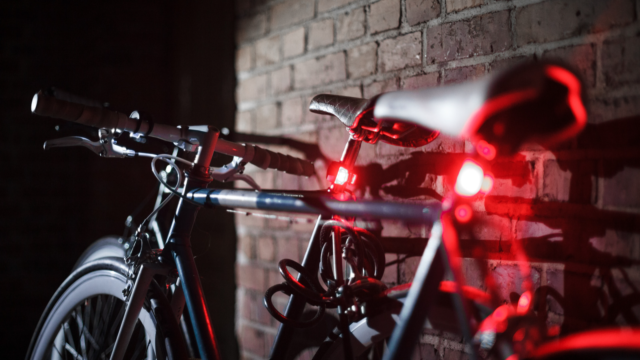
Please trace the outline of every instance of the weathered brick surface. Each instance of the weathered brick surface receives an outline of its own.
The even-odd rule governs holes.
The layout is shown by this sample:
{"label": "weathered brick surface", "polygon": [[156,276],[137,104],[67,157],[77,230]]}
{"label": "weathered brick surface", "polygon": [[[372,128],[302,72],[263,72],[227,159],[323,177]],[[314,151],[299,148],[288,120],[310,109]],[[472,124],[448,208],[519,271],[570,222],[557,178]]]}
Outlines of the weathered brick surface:
{"label": "weathered brick surface", "polygon": [[271,103],[257,108],[255,112],[256,116],[256,131],[264,131],[272,129],[277,126],[278,122],[278,116],[277,118],[278,110],[276,103]]}
{"label": "weathered brick surface", "polygon": [[447,13],[448,12],[455,12],[474,7],[479,6],[484,4],[486,2],[483,0],[446,0]]}
{"label": "weathered brick surface", "polygon": [[592,45],[581,45],[577,46],[556,49],[545,52],[543,56],[554,59],[559,59],[574,66],[581,74],[588,87],[594,87],[596,80],[596,60],[595,47]]}
{"label": "weathered brick surface", "polygon": [[[294,68],[294,84],[296,89],[311,87],[329,83],[344,79],[346,78],[345,54],[341,52],[328,55],[321,58],[309,60],[295,65]],[[320,76],[317,74],[323,74]]]}
{"label": "weathered brick surface", "polygon": [[294,98],[283,101],[282,106],[282,126],[287,127],[302,123],[303,115],[303,103],[301,98]]}
{"label": "weathered brick surface", "polygon": [[267,75],[259,75],[239,82],[237,93],[237,100],[240,102],[245,101],[260,100],[266,97],[267,93]]}
{"label": "weathered brick surface", "polygon": [[271,90],[272,94],[277,95],[288,92],[291,88],[291,67],[287,66],[272,72],[271,75]]}
{"label": "weathered brick surface", "polygon": [[238,29],[236,35],[237,40],[241,43],[248,40],[255,38],[262,35],[266,32],[267,23],[267,19],[266,14],[259,14],[241,19],[238,24]]}
{"label": "weathered brick surface", "polygon": [[281,55],[280,46],[281,42],[279,36],[273,36],[271,37],[262,39],[256,42],[255,49],[255,63],[257,67],[260,67],[276,63],[276,62],[280,61],[280,53]]}
{"label": "weathered brick surface", "polygon": [[603,73],[605,80],[607,86],[612,87],[636,83],[640,82],[640,37],[637,33],[636,36],[608,41],[603,44],[602,53],[602,61]]}
{"label": "weathered brick surface", "polygon": [[270,19],[270,25],[271,29],[276,29],[299,23],[306,20],[313,18],[314,14],[314,1],[287,0],[274,6],[271,10]]}
{"label": "weathered brick surface", "polygon": [[440,15],[441,9],[440,2],[437,0],[406,0],[406,10],[407,22],[411,25],[415,25],[435,18]]}
{"label": "weathered brick surface", "polygon": [[485,73],[485,66],[481,64],[481,65],[470,66],[452,69],[451,70],[447,69],[444,74],[443,80],[443,84],[452,84],[475,80],[481,78]]}
{"label": "weathered brick surface", "polygon": [[397,28],[400,23],[400,0],[382,0],[375,3],[370,6],[369,23],[370,32],[374,33]]}
{"label": "weathered brick surface", "polygon": [[332,19],[328,19],[313,23],[309,26],[308,45],[308,49],[313,49],[329,45],[333,43],[334,35],[334,28]]}
{"label": "weathered brick surface", "polygon": [[338,42],[355,39],[364,35],[366,30],[365,25],[365,15],[364,8],[359,8],[340,15],[337,21],[336,38]]}
{"label": "weathered brick surface", "polygon": [[349,78],[357,78],[373,74],[376,72],[377,52],[378,47],[376,43],[370,43],[347,50],[348,74]]}
{"label": "weathered brick surface", "polygon": [[610,28],[627,24],[635,19],[635,9],[634,2],[630,0],[601,1],[597,0],[573,0],[561,2],[548,1],[535,4],[516,10],[517,36],[518,46],[533,42],[538,43],[553,41],[563,39],[582,34],[602,31]]}
{"label": "weathered brick surface", "polygon": [[[252,1],[253,7],[239,11],[236,69],[238,73],[236,128],[245,133],[272,134],[312,144],[305,150],[283,146],[266,146],[274,150],[298,156],[323,156],[313,163],[320,176],[302,179],[288,174],[247,169],[263,188],[318,190],[326,187],[326,161],[339,160],[349,133],[334,117],[306,112],[310,101],[318,92],[365,98],[400,89],[432,88],[470,81],[532,59],[559,59],[571,65],[584,78],[590,134],[550,150],[536,144],[528,144],[514,156],[497,158],[485,168],[495,178],[492,192],[473,201],[477,224],[460,233],[463,271],[467,284],[486,291],[485,269],[497,280],[501,301],[513,301],[523,291],[517,251],[519,245],[535,261],[532,267],[533,287],[548,286],[562,296],[564,303],[547,296],[548,324],[561,324],[564,332],[607,322],[597,315],[615,301],[610,293],[633,294],[640,282],[640,270],[630,259],[640,260],[640,233],[635,222],[640,206],[637,123],[640,115],[640,70],[636,2],[629,0],[596,1],[408,0],[314,0]],[[238,256],[238,316],[241,329],[252,328],[240,345],[247,359],[264,359],[277,325],[259,304],[262,291],[282,280],[275,265],[282,257],[302,261],[313,224],[235,215],[239,233]],[[442,196],[454,190],[456,166],[474,149],[471,141],[440,135],[435,141],[420,148],[402,148],[383,143],[363,144],[358,161],[357,196],[416,202]],[[461,337],[439,332],[425,332],[413,359],[467,358]],[[420,258],[415,257],[386,268],[383,280],[389,285],[411,281]],[[382,236],[427,237],[429,230],[395,221],[382,221]],[[624,280],[609,264],[622,265],[631,280]],[[386,261],[398,260],[404,255],[386,254]],[[276,298],[277,306],[284,308],[286,296]],[[257,24],[255,29],[239,29],[251,22]]]}
{"label": "weathered brick surface", "polygon": [[346,5],[355,1],[356,0],[319,0],[318,3],[318,10],[319,12],[323,12]]}
{"label": "weathered brick surface", "polygon": [[283,36],[283,57],[288,58],[304,53],[305,45],[305,32],[304,28],[299,28],[295,30],[288,33]]}
{"label": "weathered brick surface", "polygon": [[481,55],[486,55],[508,50],[511,46],[509,15],[508,10],[475,17],[469,20],[445,24],[427,29],[427,63],[436,63]]}
{"label": "weathered brick surface", "polygon": [[381,42],[379,49],[379,67],[381,72],[385,72],[404,68],[404,67],[421,65],[422,63],[421,57],[422,51],[422,35],[419,31],[409,34]]}
{"label": "weathered brick surface", "polygon": [[416,89],[422,88],[433,87],[437,86],[439,82],[439,73],[433,72],[425,75],[421,75],[403,79],[403,89],[411,90]]}
{"label": "weathered brick surface", "polygon": [[253,66],[253,47],[248,46],[240,48],[236,51],[236,71],[245,71],[250,70]]}

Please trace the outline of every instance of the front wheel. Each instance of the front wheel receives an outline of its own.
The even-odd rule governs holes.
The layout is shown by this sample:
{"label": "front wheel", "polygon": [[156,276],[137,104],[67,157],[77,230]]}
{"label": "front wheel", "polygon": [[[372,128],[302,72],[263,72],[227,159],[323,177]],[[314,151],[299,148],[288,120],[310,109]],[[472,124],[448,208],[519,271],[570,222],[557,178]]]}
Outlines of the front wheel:
{"label": "front wheel", "polygon": [[[127,268],[121,258],[109,257],[86,263],[74,271],[58,289],[44,311],[30,344],[26,359],[109,359],[126,307],[123,291],[127,284]],[[126,359],[179,359],[188,358],[185,345],[169,303],[157,284],[152,282],[126,353]]]}

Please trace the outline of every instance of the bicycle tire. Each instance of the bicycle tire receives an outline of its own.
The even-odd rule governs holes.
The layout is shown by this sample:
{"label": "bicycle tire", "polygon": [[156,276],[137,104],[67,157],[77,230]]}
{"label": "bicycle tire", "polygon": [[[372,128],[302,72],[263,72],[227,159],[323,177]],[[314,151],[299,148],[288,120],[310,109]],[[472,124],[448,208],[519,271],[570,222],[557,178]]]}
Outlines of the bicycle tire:
{"label": "bicycle tire", "polygon": [[[373,359],[381,358],[384,343],[391,335],[398,320],[398,316],[408,293],[408,285],[400,286],[391,290],[387,296],[391,304],[350,325],[350,335],[354,359],[370,359],[371,352],[377,352],[378,358],[374,354]],[[452,292],[441,288],[436,295],[434,306],[430,309],[425,328],[437,330],[460,335],[459,327]],[[341,334],[337,330],[329,336],[314,355],[313,360],[343,360],[343,347]],[[465,296],[472,302],[475,309],[480,318],[484,318],[490,315],[492,311],[479,297],[470,297],[466,294],[481,291],[465,287]]]}
{"label": "bicycle tire", "polygon": [[[78,358],[89,359],[107,357],[117,334],[125,307],[123,290],[127,284],[128,269],[122,258],[109,257],[99,259],[82,265],[71,274],[58,289],[46,307],[32,338],[26,359],[55,359]],[[150,287],[135,330],[129,345],[126,358],[139,359],[184,359],[188,357],[184,340],[170,306],[159,285],[154,280]]]}

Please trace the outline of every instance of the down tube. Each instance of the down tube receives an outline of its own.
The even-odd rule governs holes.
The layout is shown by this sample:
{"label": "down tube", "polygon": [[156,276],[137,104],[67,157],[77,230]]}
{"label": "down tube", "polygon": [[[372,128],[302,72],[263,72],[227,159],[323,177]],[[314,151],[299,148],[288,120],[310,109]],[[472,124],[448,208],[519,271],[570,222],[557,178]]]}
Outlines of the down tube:
{"label": "down tube", "polygon": [[[171,249],[184,292],[186,306],[188,310],[200,356],[202,359],[215,360],[220,359],[218,348],[206,304],[197,268],[193,256],[190,239],[193,226],[200,207],[180,199],[167,244],[167,248]],[[194,178],[188,178],[184,187],[188,191],[193,188],[203,186],[201,182]]]}

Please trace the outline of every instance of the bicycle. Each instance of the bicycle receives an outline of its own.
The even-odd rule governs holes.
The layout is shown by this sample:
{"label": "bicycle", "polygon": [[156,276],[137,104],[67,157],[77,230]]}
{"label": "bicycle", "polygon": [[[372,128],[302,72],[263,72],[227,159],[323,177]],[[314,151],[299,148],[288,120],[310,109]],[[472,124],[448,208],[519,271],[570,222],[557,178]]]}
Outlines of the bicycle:
{"label": "bicycle", "polygon": [[[339,320],[336,333],[330,335],[313,358],[346,358],[367,355],[387,359],[409,358],[427,318],[433,327],[458,333],[496,352],[502,359],[524,351],[513,348],[513,338],[496,329],[496,325],[485,325],[496,313],[488,295],[464,286],[457,255],[456,228],[468,225],[473,214],[468,203],[491,179],[481,168],[498,154],[511,154],[525,141],[535,139],[552,144],[579,133],[586,121],[580,84],[576,74],[554,63],[526,64],[496,76],[470,84],[408,92],[387,93],[368,100],[321,94],[312,100],[310,110],[336,116],[351,133],[341,160],[330,165],[327,176],[332,185],[327,192],[224,190],[206,187],[214,179],[222,181],[243,180],[256,187],[242,172],[248,162],[263,169],[272,168],[292,174],[310,176],[316,173],[312,163],[247,144],[238,144],[219,138],[218,130],[210,126],[176,128],[154,123],[137,113],[130,116],[42,92],[35,94],[31,112],[100,128],[100,142],[75,137],[49,142],[50,146],[83,146],[104,157],[151,157],[152,169],[162,186],[179,199],[174,222],[162,250],[152,247],[151,220],[169,200],[163,200],[137,230],[124,261],[121,253],[89,251],[47,306],[32,340],[27,358],[94,358],[188,358],[188,343],[195,344],[195,355],[205,359],[220,358],[190,246],[190,232],[199,208],[215,206],[319,215],[302,265],[285,259],[278,265],[285,282],[267,290],[264,306],[282,323],[272,349],[271,359],[286,359],[295,327],[310,327],[322,320],[326,308],[337,308]],[[477,150],[461,167],[458,195],[447,197],[442,204],[403,204],[393,202],[354,200],[346,187],[358,177],[351,172],[362,143],[381,141],[400,146],[419,147],[435,139],[440,132],[459,137],[473,137]],[[353,227],[352,218],[390,218],[433,225],[412,285],[388,290],[380,280],[385,266],[377,233]],[[135,137],[153,137],[174,143],[178,148],[197,155],[193,163],[175,155],[138,153],[115,143],[124,131]],[[224,172],[208,166],[215,151],[235,157]],[[173,187],[153,167],[158,160],[166,162],[179,178]],[[284,315],[275,308],[270,299],[276,291],[291,295]],[[306,303],[318,307],[312,320],[301,320]],[[521,313],[505,314],[503,321],[526,319],[530,305]],[[178,322],[188,317],[192,333],[184,332]],[[446,268],[453,272],[454,282],[442,282]],[[176,161],[189,167],[182,189],[183,175]],[[118,249],[114,242],[101,248]],[[288,269],[297,270],[297,279]],[[387,337],[387,351],[382,354]]]}

